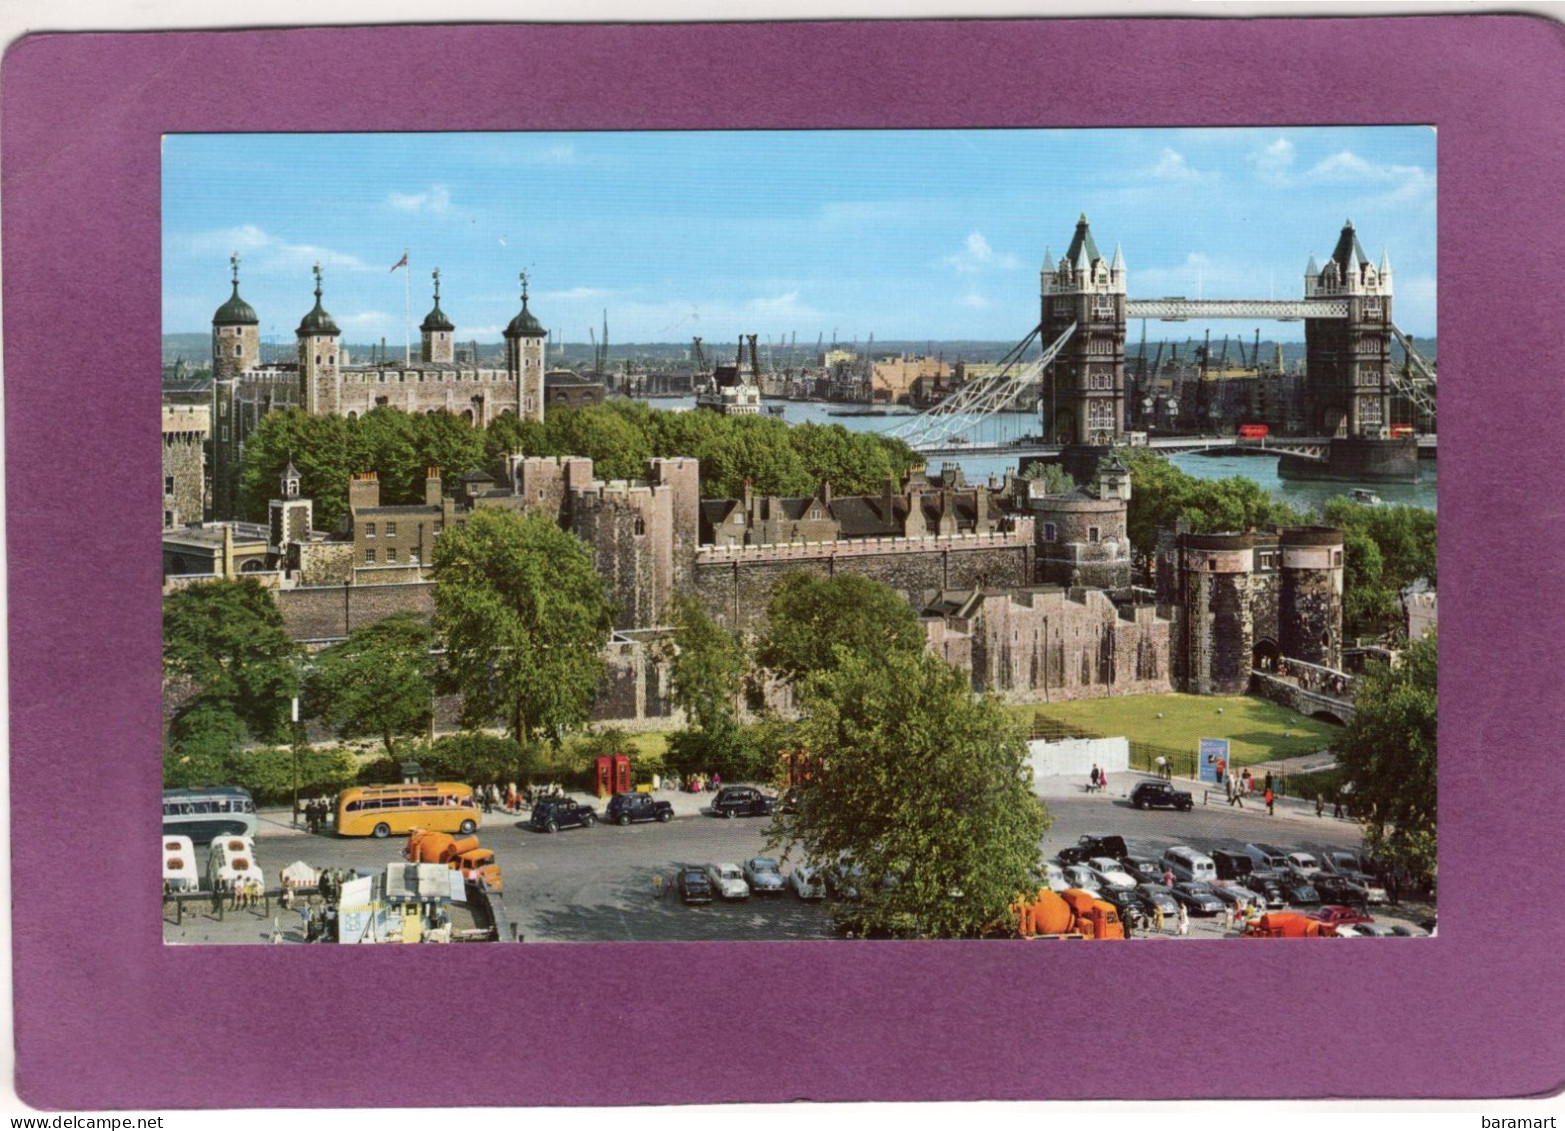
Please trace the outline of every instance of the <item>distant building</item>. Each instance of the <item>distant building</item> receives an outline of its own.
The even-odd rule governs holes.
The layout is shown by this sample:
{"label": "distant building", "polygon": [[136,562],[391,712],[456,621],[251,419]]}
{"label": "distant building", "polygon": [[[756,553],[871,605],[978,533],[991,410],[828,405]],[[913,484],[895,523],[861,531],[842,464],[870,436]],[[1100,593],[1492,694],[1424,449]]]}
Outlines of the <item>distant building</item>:
{"label": "distant building", "polygon": [[569,407],[574,408],[600,406],[605,402],[606,391],[604,382],[566,369],[555,369],[545,373],[545,407]]}
{"label": "distant building", "polygon": [[915,382],[924,379],[949,384],[953,375],[953,366],[939,359],[917,356],[902,355],[902,357],[872,362],[871,384],[875,401],[894,403],[905,402],[911,398]]}

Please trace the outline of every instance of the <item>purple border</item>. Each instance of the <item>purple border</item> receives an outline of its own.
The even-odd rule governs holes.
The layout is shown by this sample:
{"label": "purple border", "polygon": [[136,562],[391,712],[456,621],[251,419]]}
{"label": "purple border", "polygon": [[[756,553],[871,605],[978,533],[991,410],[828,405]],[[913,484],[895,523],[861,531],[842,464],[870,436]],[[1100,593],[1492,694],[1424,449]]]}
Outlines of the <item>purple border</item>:
{"label": "purple border", "polygon": [[[24,39],[5,56],[3,114],[6,421],[10,577],[14,962],[18,1092],[38,1107],[341,1106],[1217,1096],[1484,1096],[1532,1094],[1560,1087],[1565,1048],[1565,955],[1552,926],[1563,888],[1552,812],[1565,790],[1552,633],[1565,609],[1558,568],[1565,537],[1542,506],[1561,482],[1550,441],[1565,432],[1556,293],[1565,259],[1562,28],[1537,18],[1458,16],[1402,19],[858,23],[655,26],[493,26],[50,36]],[[427,951],[162,947],[153,843],[159,722],[159,546],[139,517],[157,513],[159,326],[160,132],[1293,124],[1434,123],[1440,129],[1441,307],[1447,427],[1441,490],[1445,639],[1441,938],[1425,944],[1039,948],[1022,944],[616,944]],[[464,1068],[457,1072],[393,1011],[369,1025],[349,986],[391,985],[414,975],[472,1007],[460,1009]],[[1500,829],[1507,859],[1532,862],[1541,879],[1519,907],[1497,905],[1489,847]],[[709,1010],[709,992],[654,989],[687,984],[694,968],[703,984],[753,984],[767,1007],[754,1017]],[[541,1030],[527,1025],[526,1001],[549,990],[591,1007]],[[1272,1049],[1263,1075],[1201,1072],[1234,1045]],[[93,827],[51,819],[60,797],[95,799]],[[674,1068],[767,1062],[767,1074]]]}

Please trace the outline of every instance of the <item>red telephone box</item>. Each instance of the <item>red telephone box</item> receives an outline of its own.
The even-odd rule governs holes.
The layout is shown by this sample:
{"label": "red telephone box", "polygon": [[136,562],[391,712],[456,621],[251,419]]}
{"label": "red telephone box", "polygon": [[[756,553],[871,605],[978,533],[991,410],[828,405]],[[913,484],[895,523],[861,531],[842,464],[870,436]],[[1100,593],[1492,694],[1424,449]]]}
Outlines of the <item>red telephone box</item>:
{"label": "red telephone box", "polygon": [[595,759],[595,771],[596,793],[601,798],[631,791],[630,758],[623,753],[610,756],[601,756]]}

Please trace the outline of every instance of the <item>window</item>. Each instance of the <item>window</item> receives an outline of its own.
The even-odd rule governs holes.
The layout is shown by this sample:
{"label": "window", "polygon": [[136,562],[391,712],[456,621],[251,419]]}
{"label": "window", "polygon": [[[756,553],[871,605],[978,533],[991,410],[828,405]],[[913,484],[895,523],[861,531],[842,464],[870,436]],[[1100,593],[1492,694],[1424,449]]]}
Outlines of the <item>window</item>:
{"label": "window", "polygon": [[395,563],[397,559],[396,556],[396,549],[393,547],[388,547],[386,553],[386,563]]}
{"label": "window", "polygon": [[420,553],[416,550],[409,550],[408,552],[407,559],[410,564],[416,565],[420,563]]}
{"label": "window", "polygon": [[367,538],[376,538],[376,524],[373,522],[369,522],[365,524],[365,531],[364,536]]}
{"label": "window", "polygon": [[165,476],[164,483],[164,494],[173,494],[175,490],[175,480],[174,476]]}
{"label": "window", "polygon": [[634,532],[636,536],[641,536],[645,535],[646,531],[645,521],[643,517],[637,516],[634,523]]}
{"label": "window", "polygon": [[376,549],[370,548],[365,550],[365,560],[366,564],[374,564],[376,561]]}
{"label": "window", "polygon": [[1090,526],[1088,529],[1088,539],[1089,543],[1097,543],[1100,538],[1100,528],[1096,526]]}
{"label": "window", "polygon": [[322,355],[316,354],[314,358],[314,362],[318,367],[322,362]]}
{"label": "window", "polygon": [[222,426],[220,436],[221,440],[225,442],[229,440],[229,430],[227,426]]}
{"label": "window", "polygon": [[1055,523],[1044,523],[1044,540],[1051,543],[1055,542],[1057,538],[1057,529]]}
{"label": "window", "polygon": [[1342,550],[1334,551],[1333,558],[1333,565],[1339,568],[1342,564]]}
{"label": "window", "polygon": [[233,356],[237,358],[241,355],[241,347],[239,344],[235,344],[233,348]]}
{"label": "window", "polygon": [[395,537],[397,533],[397,523],[389,521],[385,523],[384,533],[387,538]]}

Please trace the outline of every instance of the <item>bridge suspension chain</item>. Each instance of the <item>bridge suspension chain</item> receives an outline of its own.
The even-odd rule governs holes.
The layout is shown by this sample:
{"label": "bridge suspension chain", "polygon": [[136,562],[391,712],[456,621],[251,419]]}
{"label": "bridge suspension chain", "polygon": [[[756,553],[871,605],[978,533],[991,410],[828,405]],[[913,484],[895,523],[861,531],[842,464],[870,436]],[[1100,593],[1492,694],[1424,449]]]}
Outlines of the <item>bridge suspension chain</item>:
{"label": "bridge suspension chain", "polygon": [[1025,389],[1041,381],[1045,371],[1078,328],[1074,321],[1035,359],[1021,366],[1021,359],[1034,340],[1041,337],[1042,325],[1037,327],[1004,357],[996,371],[971,383],[936,405],[890,431],[889,435],[902,439],[914,448],[928,447],[961,435],[986,419],[1012,406]]}
{"label": "bridge suspension chain", "polygon": [[1411,367],[1418,370],[1423,377],[1423,381],[1410,380],[1398,375],[1391,375],[1389,382],[1395,390],[1408,398],[1417,408],[1433,417],[1436,413],[1436,374],[1434,369],[1416,349],[1411,341],[1394,323],[1389,327],[1396,341],[1403,347]]}

